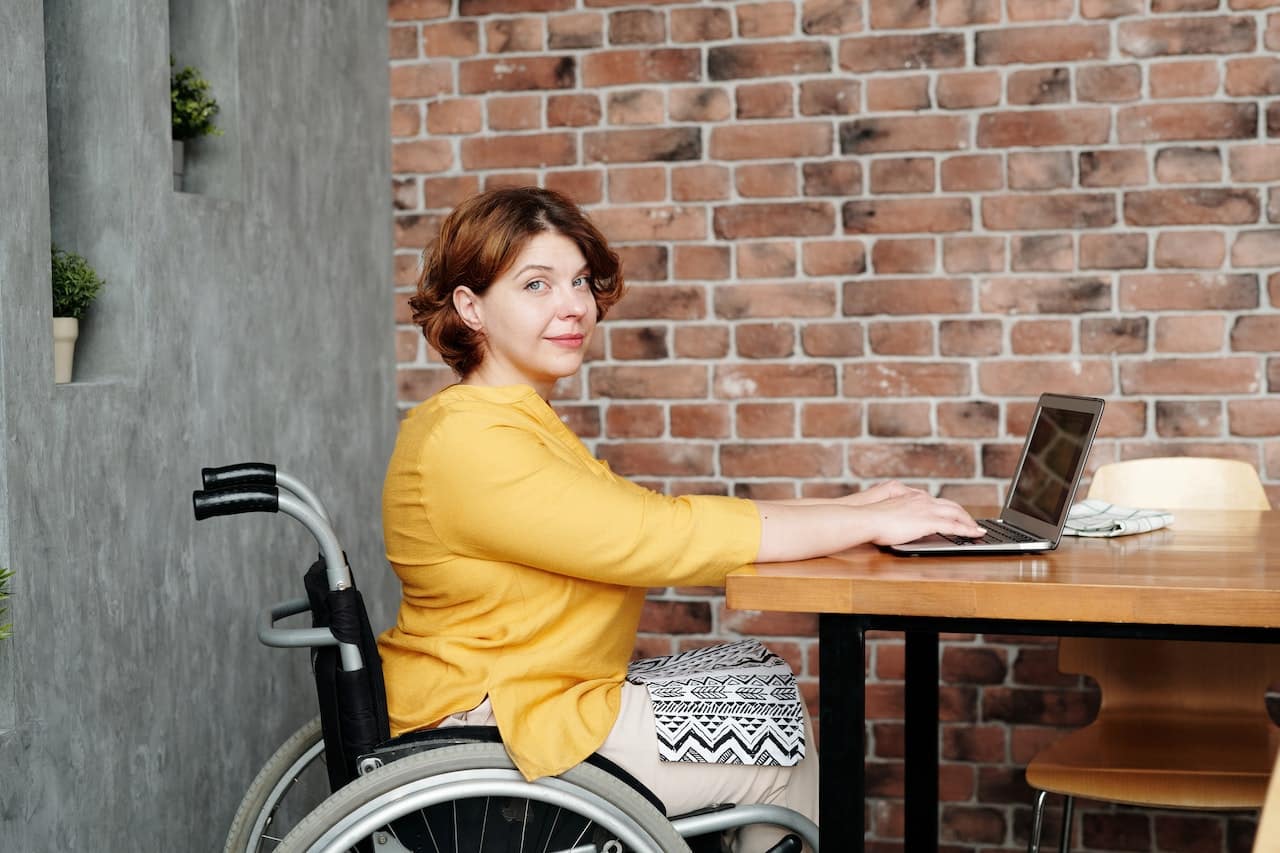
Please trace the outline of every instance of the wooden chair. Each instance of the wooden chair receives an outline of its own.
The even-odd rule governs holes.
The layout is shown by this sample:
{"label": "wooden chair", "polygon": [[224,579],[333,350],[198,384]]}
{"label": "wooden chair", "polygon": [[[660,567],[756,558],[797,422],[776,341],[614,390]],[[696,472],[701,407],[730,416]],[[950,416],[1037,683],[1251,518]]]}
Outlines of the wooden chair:
{"label": "wooden chair", "polygon": [[1271,781],[1268,787],[1265,801],[1261,811],[1253,846],[1253,853],[1272,853],[1280,849],[1280,757],[1273,766]]}
{"label": "wooden chair", "polygon": [[[1090,674],[1099,684],[1102,702],[1095,721],[1048,746],[1033,758],[1026,771],[1027,782],[1038,790],[1028,851],[1038,853],[1048,792],[1065,796],[1060,851],[1068,851],[1075,797],[1141,806],[1218,810],[1261,808],[1280,742],[1280,733],[1266,713],[1265,692],[1280,676],[1280,645],[1063,637],[1059,642],[1059,668],[1063,673]],[[1088,496],[1128,507],[1172,509],[1189,509],[1265,510],[1271,508],[1255,469],[1239,461],[1187,457],[1134,460],[1102,466],[1094,476]]]}

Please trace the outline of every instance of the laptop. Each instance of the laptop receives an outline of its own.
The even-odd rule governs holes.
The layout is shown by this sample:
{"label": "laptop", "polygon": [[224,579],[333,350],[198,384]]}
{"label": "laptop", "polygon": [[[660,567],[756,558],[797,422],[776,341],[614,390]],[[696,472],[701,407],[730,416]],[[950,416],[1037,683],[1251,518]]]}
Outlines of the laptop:
{"label": "laptop", "polygon": [[1045,393],[1040,398],[1013,477],[1007,500],[997,519],[976,519],[987,532],[981,539],[970,539],[936,534],[906,543],[886,547],[890,552],[905,555],[969,555],[979,553],[1026,553],[1052,550],[1057,546],[1104,407],[1103,399]]}

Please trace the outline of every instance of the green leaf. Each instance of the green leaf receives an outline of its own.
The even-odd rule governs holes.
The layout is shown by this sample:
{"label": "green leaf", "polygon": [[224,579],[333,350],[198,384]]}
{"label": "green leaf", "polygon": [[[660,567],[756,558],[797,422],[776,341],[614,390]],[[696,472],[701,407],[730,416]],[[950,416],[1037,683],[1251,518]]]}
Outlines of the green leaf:
{"label": "green leaf", "polygon": [[90,304],[95,299],[104,283],[83,256],[73,252],[63,251],[52,245],[51,254],[53,317],[81,318]]}
{"label": "green leaf", "polygon": [[177,140],[186,140],[205,135],[221,135],[222,131],[216,127],[215,120],[220,107],[210,92],[210,84],[200,76],[199,71],[188,66],[175,70],[175,61],[171,55],[171,109],[172,139]]}

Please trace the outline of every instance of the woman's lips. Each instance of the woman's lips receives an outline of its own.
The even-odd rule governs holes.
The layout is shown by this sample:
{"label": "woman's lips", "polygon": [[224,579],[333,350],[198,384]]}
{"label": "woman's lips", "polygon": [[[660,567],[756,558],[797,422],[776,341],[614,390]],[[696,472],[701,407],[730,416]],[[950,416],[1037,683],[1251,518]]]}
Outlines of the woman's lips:
{"label": "woman's lips", "polygon": [[585,343],[585,336],[581,334],[571,334],[567,335],[556,336],[546,338],[551,342],[558,345],[570,348],[579,348]]}

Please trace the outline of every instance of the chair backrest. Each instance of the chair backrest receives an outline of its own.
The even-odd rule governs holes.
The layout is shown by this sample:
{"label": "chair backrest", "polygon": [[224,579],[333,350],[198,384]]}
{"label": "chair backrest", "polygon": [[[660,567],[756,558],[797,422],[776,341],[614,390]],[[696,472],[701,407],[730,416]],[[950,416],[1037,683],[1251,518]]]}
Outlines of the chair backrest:
{"label": "chair backrest", "polygon": [[1262,807],[1254,840],[1253,853],[1273,853],[1280,848],[1280,754],[1279,753],[1272,773],[1265,801]]}
{"label": "chair backrest", "polygon": [[[1061,638],[1059,645],[1059,670],[1091,676],[1100,683],[1104,711],[1131,710],[1145,714],[1190,711],[1264,715],[1263,695],[1280,674],[1280,646],[1086,638]],[[1096,471],[1087,497],[1134,508],[1264,510],[1271,508],[1256,470],[1246,463],[1234,460],[1191,457],[1161,457],[1106,464]]]}
{"label": "chair backrest", "polygon": [[1133,508],[1267,510],[1270,506],[1265,490],[1255,469],[1247,463],[1236,460],[1195,457],[1161,457],[1123,461],[1101,466],[1094,474],[1087,497]]}

